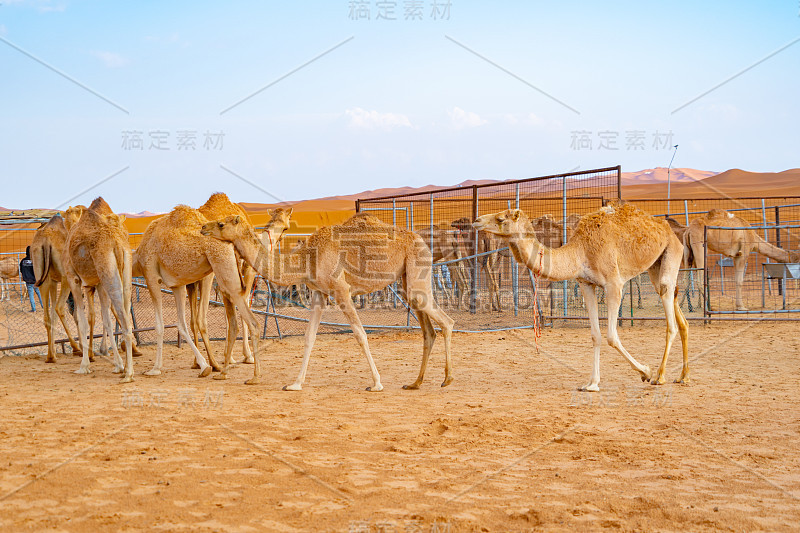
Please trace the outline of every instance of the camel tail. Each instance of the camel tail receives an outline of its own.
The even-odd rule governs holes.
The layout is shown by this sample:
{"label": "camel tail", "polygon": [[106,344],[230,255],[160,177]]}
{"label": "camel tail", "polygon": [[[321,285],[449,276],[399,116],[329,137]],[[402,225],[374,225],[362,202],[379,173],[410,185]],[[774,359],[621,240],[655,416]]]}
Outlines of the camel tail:
{"label": "camel tail", "polygon": [[792,262],[789,252],[767,242],[757,235],[758,239],[756,246],[756,251],[761,254],[779,262],[785,263]]}
{"label": "camel tail", "polygon": [[684,268],[695,268],[695,262],[694,253],[691,244],[691,240],[688,230],[683,236],[682,240],[684,248],[683,252],[683,256]]}
{"label": "camel tail", "polygon": [[31,256],[35,277],[35,286],[39,287],[47,276],[50,268],[52,253],[50,244],[48,244],[31,248]]}

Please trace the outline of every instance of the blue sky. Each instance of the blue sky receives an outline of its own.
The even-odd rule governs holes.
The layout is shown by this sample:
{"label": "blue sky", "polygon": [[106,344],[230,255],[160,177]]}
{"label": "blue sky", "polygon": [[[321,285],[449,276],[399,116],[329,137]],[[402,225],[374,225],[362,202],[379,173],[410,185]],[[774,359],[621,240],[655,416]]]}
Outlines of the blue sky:
{"label": "blue sky", "polygon": [[[419,0],[422,20],[405,19],[407,0],[382,3],[394,7],[395,20],[377,19],[381,1],[360,2],[371,18],[353,20],[350,0],[290,2],[108,2],[3,0],[0,10],[0,118],[0,176],[7,184],[0,205],[13,208],[57,207],[66,202],[85,203],[102,194],[116,211],[165,211],[179,203],[199,206],[212,191],[225,191],[236,201],[268,202],[344,194],[381,187],[455,183],[468,179],[511,179],[618,164],[628,171],[667,165],[672,154],[665,145],[680,144],[674,165],[709,170],[777,171],[799,167],[800,41],[683,108],[679,107],[800,37],[799,2],[489,2],[450,0],[449,18],[432,18],[433,0]],[[222,111],[275,81],[271,86],[233,108]]]}

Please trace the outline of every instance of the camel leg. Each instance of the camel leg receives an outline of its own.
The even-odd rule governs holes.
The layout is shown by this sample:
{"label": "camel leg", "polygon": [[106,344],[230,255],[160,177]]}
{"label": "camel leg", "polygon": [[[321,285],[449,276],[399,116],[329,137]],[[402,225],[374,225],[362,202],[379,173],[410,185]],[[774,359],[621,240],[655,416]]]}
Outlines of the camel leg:
{"label": "camel leg", "polygon": [[[242,275],[245,288],[244,298],[247,308],[250,309],[250,298],[255,280],[256,274],[254,270],[245,263],[243,261]],[[243,331],[243,349],[244,359],[242,362],[245,364],[254,364],[255,360],[251,350],[249,337],[250,333],[250,328],[245,326],[246,321],[242,313]]]}
{"label": "camel leg", "polygon": [[[198,305],[198,312],[197,325],[208,357],[208,361],[214,371],[220,372],[221,368],[215,357],[209,341],[209,337],[207,329],[207,321],[211,291],[213,287],[214,276],[211,274],[199,282],[200,291],[200,299]],[[195,362],[192,368],[200,368]]]}
{"label": "camel leg", "polygon": [[664,259],[652,266],[648,271],[654,286],[662,301],[664,307],[667,326],[666,331],[666,339],[664,353],[655,378],[650,381],[654,385],[660,385],[664,383],[664,377],[668,356],[675,338],[678,332],[675,310],[677,306],[675,300],[675,287],[671,283],[668,273],[662,271],[664,267]]}
{"label": "camel leg", "polygon": [[[104,331],[112,331],[113,327],[113,323],[111,313],[111,308],[108,295],[107,295],[102,287],[98,291],[101,309],[101,315],[103,323]],[[113,357],[114,370],[111,372],[116,374],[123,373],[124,369],[124,365],[118,351],[116,343],[112,337],[110,344],[110,346]]]}
{"label": "camel leg", "polygon": [[186,286],[179,286],[172,288],[176,303],[177,319],[177,325],[179,333],[189,345],[193,352],[197,363],[201,367],[201,371],[198,377],[206,377],[211,374],[212,370],[211,366],[207,363],[191,338],[186,321],[185,311],[186,293]]}
{"label": "camel leg", "polygon": [[414,310],[422,330],[423,340],[423,351],[421,365],[418,377],[412,384],[403,386],[403,389],[410,390],[414,390],[419,389],[423,381],[425,372],[428,362],[436,337],[436,333],[431,321],[427,314],[423,310],[416,309]]}
{"label": "camel leg", "polygon": [[602,339],[599,322],[599,315],[596,291],[595,286],[587,283],[579,283],[580,288],[583,295],[584,303],[588,313],[594,353],[592,371],[589,383],[577,390],[592,392],[599,392],[600,371],[600,354]]}
{"label": "camel leg", "polygon": [[734,263],[735,283],[735,289],[736,311],[747,311],[748,309],[743,301],[742,295],[744,276],[747,260],[747,254],[743,254],[733,258]]}
{"label": "camel leg", "polygon": [[[57,314],[64,329],[71,346],[74,354],[81,353],[82,349],[80,346],[80,337],[77,344],[73,338],[68,326],[68,322],[65,317],[65,305],[70,292],[68,284],[64,281],[61,285],[54,307]],[[73,315],[72,317],[75,321],[77,328],[77,321]]]}
{"label": "camel leg", "polygon": [[[198,324],[199,318],[198,292],[203,292],[197,289],[202,286],[202,281],[194,283],[186,285],[187,296],[189,303],[189,325],[194,343],[198,346],[198,336],[199,328]],[[200,368],[198,364],[193,360],[191,369],[196,369]]]}
{"label": "camel leg", "polygon": [[[88,341],[87,339],[88,347],[89,361],[94,362],[93,344],[94,340],[95,310],[94,312],[94,298],[95,288],[85,288],[86,296],[86,311],[88,319],[89,332]],[[101,354],[103,353],[103,349],[101,345]]]}
{"label": "camel leg", "polygon": [[52,328],[53,320],[55,313],[56,299],[56,289],[55,284],[48,278],[40,286],[43,298],[44,318],[44,323],[47,336],[48,350],[45,363],[56,363],[56,354]]}
{"label": "camel leg", "polygon": [[689,384],[689,369],[688,346],[688,322],[682,312],[679,305],[675,302],[675,314],[677,321],[678,329],[680,334],[682,347],[683,365],[681,374],[679,378],[675,380],[676,383]]}
{"label": "camel leg", "polygon": [[283,387],[284,391],[297,391],[302,390],[302,385],[305,379],[311,352],[314,344],[324,308],[325,302],[325,295],[317,291],[312,291],[310,304],[311,308],[311,312],[305,334],[303,359],[302,360],[300,373],[294,383]]}
{"label": "camel leg", "polygon": [[648,381],[651,376],[650,368],[637,362],[624,347],[619,338],[617,328],[618,314],[621,303],[622,289],[622,284],[608,284],[605,288],[608,310],[608,327],[607,338],[608,344],[615,348],[621,354],[622,354],[632,367],[639,372],[642,381]]}
{"label": "camel leg", "polygon": [[84,307],[84,300],[81,288],[81,280],[77,278],[69,283],[72,290],[75,303],[75,309],[78,316],[78,324],[79,336],[83,342],[83,349],[82,360],[79,369],[74,372],[78,374],[91,374],[90,363],[91,340],[86,339],[87,330],[89,329],[86,311]]}
{"label": "camel leg", "polygon": [[164,327],[162,295],[158,279],[156,276],[151,276],[146,273],[145,277],[148,290],[150,294],[154,313],[155,330],[157,339],[156,356],[152,369],[144,372],[144,375],[151,376],[156,376],[161,374],[163,363],[163,353]]}
{"label": "camel leg", "polygon": [[373,359],[368,345],[367,336],[359,317],[349,297],[349,291],[345,289],[340,288],[337,292],[335,297],[342,311],[351,325],[355,337],[361,348],[363,353],[367,360],[373,379],[373,386],[367,387],[366,391],[377,392],[383,390],[379,374]]}
{"label": "camel leg", "polygon": [[227,375],[230,368],[233,363],[232,351],[238,332],[238,324],[236,319],[235,306],[225,291],[223,289],[222,299],[226,316],[226,341],[224,353],[224,363],[222,371],[213,379],[223,380],[227,379]]}
{"label": "camel leg", "polygon": [[248,305],[241,288],[241,282],[237,279],[233,283],[230,277],[224,277],[217,276],[222,292],[229,323],[228,337],[229,341],[226,345],[225,369],[214,379],[227,379],[227,370],[232,359],[232,351],[237,332],[237,323],[235,309],[239,308],[242,318],[250,332],[253,345],[253,377],[244,383],[252,386],[260,382],[260,361],[258,357],[258,343],[259,339],[258,322]]}

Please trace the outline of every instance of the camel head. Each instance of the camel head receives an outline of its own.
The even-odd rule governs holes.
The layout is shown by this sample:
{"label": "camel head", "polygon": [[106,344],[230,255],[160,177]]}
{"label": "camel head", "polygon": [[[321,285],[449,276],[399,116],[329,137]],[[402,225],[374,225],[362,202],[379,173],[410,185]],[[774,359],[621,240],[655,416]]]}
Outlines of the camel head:
{"label": "camel head", "polygon": [[527,216],[520,209],[509,209],[498,213],[479,216],[472,225],[475,229],[503,237],[523,236],[533,233],[531,224]]}
{"label": "camel head", "polygon": [[270,221],[266,224],[262,240],[266,246],[270,246],[279,241],[290,226],[290,219],[294,208],[277,208],[269,211]]}
{"label": "camel head", "polygon": [[76,206],[70,206],[63,214],[64,222],[68,231],[73,227],[75,223],[79,220],[86,209],[86,207],[82,205],[78,205]]}
{"label": "camel head", "polygon": [[234,242],[244,237],[249,230],[252,231],[244,219],[239,215],[230,215],[220,220],[208,222],[203,225],[200,232],[204,235],[220,240],[230,242]]}

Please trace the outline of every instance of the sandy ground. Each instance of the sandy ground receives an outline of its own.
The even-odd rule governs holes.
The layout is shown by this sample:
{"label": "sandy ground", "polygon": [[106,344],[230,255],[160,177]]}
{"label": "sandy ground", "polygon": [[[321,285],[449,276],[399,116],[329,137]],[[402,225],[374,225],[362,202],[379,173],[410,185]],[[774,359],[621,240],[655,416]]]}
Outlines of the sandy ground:
{"label": "sandy ground", "polygon": [[[304,391],[281,392],[298,371],[302,338],[262,342],[263,384],[244,386],[253,369],[248,364],[233,368],[229,382],[196,378],[187,346],[166,348],[165,373],[157,378],[139,375],[152,364],[152,346],[136,361],[136,382],[120,386],[108,360],[99,357],[90,376],[75,375],[78,357],[62,357],[56,365],[44,365],[42,356],[0,358],[0,531],[116,531],[579,531],[583,530],[662,531],[795,531],[800,517],[800,400],[796,391],[800,363],[796,324],[691,324],[692,384],[656,387],[642,382],[621,356],[603,347],[601,393],[580,393],[574,389],[588,380],[591,344],[586,329],[544,330],[537,355],[530,331],[454,335],[455,382],[441,389],[443,351],[438,341],[424,388],[414,392],[400,389],[416,377],[422,339],[408,332],[369,336],[385,389],[382,393],[365,392],[370,375],[351,335],[325,335],[318,340]],[[637,359],[656,368],[661,353],[663,325],[624,327],[621,336]],[[680,356],[676,347],[667,373],[670,381],[679,374]]]}

